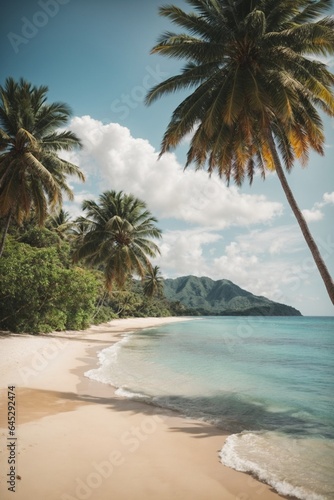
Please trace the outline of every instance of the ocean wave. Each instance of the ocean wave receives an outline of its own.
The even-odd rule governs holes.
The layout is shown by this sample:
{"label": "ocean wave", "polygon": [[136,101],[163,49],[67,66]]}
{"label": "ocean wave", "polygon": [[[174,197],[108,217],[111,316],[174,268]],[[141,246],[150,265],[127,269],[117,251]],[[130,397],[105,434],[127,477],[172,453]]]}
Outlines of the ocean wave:
{"label": "ocean wave", "polygon": [[115,392],[116,395],[129,399],[132,399],[145,402],[149,402],[151,401],[151,397],[146,395],[142,393],[134,392],[126,388],[120,387]]}
{"label": "ocean wave", "polygon": [[113,385],[117,386],[117,383],[111,377],[111,367],[117,364],[118,357],[121,350],[124,345],[128,343],[131,337],[128,333],[122,339],[111,346],[102,350],[97,354],[98,360],[98,367],[87,371],[83,374],[88,378],[106,384]]}
{"label": "ocean wave", "polygon": [[[263,482],[273,487],[279,494],[287,496],[292,496],[302,500],[325,500],[330,498],[328,497],[292,483],[292,477],[287,478],[287,464],[284,455],[284,445],[281,449],[278,445],[278,438],[271,433],[259,433],[243,432],[239,434],[232,434],[227,438],[223,447],[219,454],[222,464],[223,464],[238,471],[250,473]],[[295,473],[290,471],[290,477]],[[293,462],[292,454],[290,454],[291,461]],[[300,471],[296,471],[298,476]],[[279,469],[281,464],[282,470]]]}
{"label": "ocean wave", "polygon": [[[237,470],[251,473],[263,482],[268,484],[284,496],[292,496],[301,500],[333,500],[334,487],[332,469],[334,447],[332,413],[330,409],[331,393],[328,386],[330,371],[324,369],[323,353],[317,357],[321,373],[311,377],[309,370],[304,370],[310,356],[308,350],[303,354],[304,334],[295,361],[289,346],[275,354],[266,343],[269,334],[274,345],[278,342],[277,335],[266,329],[259,338],[260,354],[246,345],[236,353],[233,359],[217,346],[224,345],[227,325],[225,320],[214,320],[214,330],[209,330],[210,340],[206,329],[195,328],[197,322],[192,322],[192,329],[168,329],[168,335],[159,330],[153,333],[128,334],[117,343],[99,353],[97,367],[84,374],[90,378],[115,387],[119,396],[175,411],[184,417],[208,422],[231,434],[220,454],[222,463]],[[281,366],[282,356],[288,358],[289,371]],[[304,354],[306,361],[301,366],[300,359]],[[273,359],[278,361],[272,371]],[[286,331],[282,331],[281,336],[286,339]],[[255,362],[259,355],[263,363]],[[316,356],[319,351],[313,350],[312,355]],[[269,318],[264,325],[271,325]],[[236,324],[229,319],[230,326]],[[310,386],[313,392],[310,400]]]}

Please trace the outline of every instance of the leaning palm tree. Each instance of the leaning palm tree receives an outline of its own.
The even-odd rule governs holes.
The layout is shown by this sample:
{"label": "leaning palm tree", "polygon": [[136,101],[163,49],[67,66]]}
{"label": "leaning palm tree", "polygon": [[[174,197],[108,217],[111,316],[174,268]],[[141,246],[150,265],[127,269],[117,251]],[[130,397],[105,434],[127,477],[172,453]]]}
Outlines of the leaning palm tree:
{"label": "leaning palm tree", "polygon": [[98,204],[92,200],[84,201],[82,207],[86,215],[77,220],[80,226],[85,228],[85,232],[79,240],[73,256],[75,262],[83,259],[87,264],[102,269],[105,276],[106,287],[110,292],[115,284],[121,288],[129,277],[133,274],[143,278],[151,267],[150,259],[160,253],[157,244],[152,240],[161,238],[161,230],[154,225],[157,221],[148,210],[145,203],[132,195],[113,191],[107,191],[100,195]]}
{"label": "leaning palm tree", "polygon": [[58,130],[67,123],[71,113],[70,108],[65,104],[57,102],[50,104],[46,103],[47,86],[36,87],[22,79],[18,83],[9,77],[0,89],[0,218],[2,222],[2,236],[0,246],[0,257],[2,253],[7,232],[12,221],[20,224],[30,216],[32,209],[39,224],[43,226],[49,211],[61,207],[64,192],[72,200],[73,194],[67,183],[67,175],[75,175],[84,182],[84,175],[77,166],[57,156],[63,150],[68,151],[81,146],[80,141],[72,132]]}
{"label": "leaning palm tree", "polygon": [[144,293],[148,298],[152,298],[154,295],[161,296],[163,291],[163,279],[161,275],[159,266],[155,266],[150,268],[145,276],[143,285]]}
{"label": "leaning palm tree", "polygon": [[334,304],[334,284],[289,186],[283,168],[290,171],[297,158],[305,165],[310,148],[323,155],[324,136],[320,110],[334,117],[333,74],[315,57],[334,53],[334,18],[321,17],[331,4],[330,0],[185,0],[194,8],[194,12],[188,13],[173,5],[162,7],[159,13],[187,31],[181,34],[168,32],[163,34],[151,52],[165,56],[185,60],[186,64],[180,73],[160,83],[149,91],[146,101],[148,105],[168,93],[194,88],[193,92],[185,98],[175,110],[163,138],[160,155],[176,147],[187,133],[193,133],[188,153],[186,167],[193,162],[197,168],[206,167],[210,174],[216,171],[228,184],[232,178],[239,187],[246,177],[251,182],[257,169],[264,178],[267,171],[276,171],[286,196],[313,256],[331,299]]}

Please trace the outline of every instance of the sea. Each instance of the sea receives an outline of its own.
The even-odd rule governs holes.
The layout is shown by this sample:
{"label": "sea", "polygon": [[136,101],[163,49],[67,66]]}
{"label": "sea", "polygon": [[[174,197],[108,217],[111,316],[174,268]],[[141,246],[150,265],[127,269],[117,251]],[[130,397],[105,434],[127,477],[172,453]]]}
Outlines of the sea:
{"label": "sea", "polygon": [[334,317],[201,317],[126,334],[119,342],[100,352],[98,368],[86,372],[87,377],[118,387],[118,394],[179,412],[183,416],[210,422],[228,432],[229,436],[219,454],[222,463],[239,471],[249,472],[262,481],[270,485],[280,494],[306,500],[334,499]]}

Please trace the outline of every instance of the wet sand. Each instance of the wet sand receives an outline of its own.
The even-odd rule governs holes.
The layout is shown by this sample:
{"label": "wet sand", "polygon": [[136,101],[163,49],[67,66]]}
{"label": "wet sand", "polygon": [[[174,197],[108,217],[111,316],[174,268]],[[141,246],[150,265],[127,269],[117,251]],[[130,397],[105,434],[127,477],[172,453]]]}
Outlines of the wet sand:
{"label": "wet sand", "polygon": [[[39,336],[4,334],[0,336],[0,498],[20,500],[178,500],[274,500],[282,497],[250,476],[225,467],[220,463],[218,454],[226,438],[221,429],[199,421],[186,419],[173,412],[117,396],[113,387],[89,379],[83,375],[88,370],[97,366],[97,353],[118,340],[126,332],[183,319],[181,318],[139,318],[133,319],[117,320],[79,332],[66,332]],[[14,435],[10,436],[7,423],[8,407],[8,386],[15,386],[15,415]]]}

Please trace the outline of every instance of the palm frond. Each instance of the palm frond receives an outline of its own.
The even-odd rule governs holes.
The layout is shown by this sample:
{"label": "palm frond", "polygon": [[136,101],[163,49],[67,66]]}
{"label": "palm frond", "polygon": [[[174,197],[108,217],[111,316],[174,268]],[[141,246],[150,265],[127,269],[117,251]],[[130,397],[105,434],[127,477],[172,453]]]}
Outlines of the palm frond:
{"label": "palm frond", "polygon": [[58,151],[62,150],[69,151],[75,148],[81,148],[82,144],[75,134],[70,131],[58,132],[53,131],[51,134],[43,136],[42,142],[44,147],[49,149],[52,151]]}
{"label": "palm frond", "polygon": [[[34,210],[40,223],[44,223],[48,212],[48,207],[52,210],[62,204],[63,192],[71,198],[73,194],[65,179],[69,175],[75,175],[84,181],[84,175],[78,167],[58,157],[57,152],[63,150],[71,150],[81,145],[79,140],[72,132],[66,131],[58,132],[58,128],[66,123],[70,115],[70,109],[65,103],[47,103],[47,97],[48,87],[44,86],[37,87],[21,78],[18,82],[9,77],[0,88],[0,182],[1,186],[0,201],[0,218],[9,208],[19,224],[30,215],[29,211]],[[12,195],[16,189],[16,196]]]}
{"label": "palm frond", "polygon": [[318,55],[334,54],[334,17],[321,17],[331,4],[330,0],[251,0],[185,0],[195,11],[188,13],[173,5],[166,5],[160,9],[160,14],[184,31],[180,33],[169,31],[164,33],[152,51],[157,54],[186,61],[183,71],[158,84],[148,92],[146,103],[150,104],[162,96],[182,90],[191,91],[175,109],[162,139],[160,155],[178,146],[186,134],[193,132],[187,155],[186,167],[193,163],[197,169],[206,166],[210,175],[215,171],[228,182],[232,179],[239,185],[247,178],[252,182],[256,168],[264,178],[266,170],[274,170],[277,159],[272,150],[273,135],[285,165],[289,171],[297,157],[305,164],[310,148],[322,154],[324,139],[321,120],[317,108],[334,117],[334,98],[333,94],[334,76],[327,66],[316,59]]}
{"label": "palm frond", "polygon": [[77,247],[72,258],[76,261],[83,259],[91,266],[98,266],[104,270],[106,286],[111,292],[114,282],[120,287],[133,272],[141,276],[146,272],[150,257],[154,257],[159,253],[159,249],[153,240],[161,237],[161,231],[155,226],[156,220],[148,210],[144,202],[130,194],[126,194],[122,192],[106,191],[99,196],[99,201],[88,200],[84,201],[82,207],[89,218],[81,218],[77,221],[84,229],[84,234],[78,240]]}

